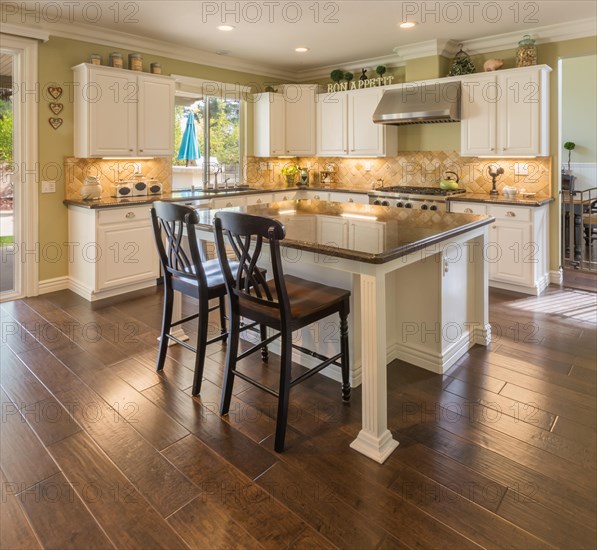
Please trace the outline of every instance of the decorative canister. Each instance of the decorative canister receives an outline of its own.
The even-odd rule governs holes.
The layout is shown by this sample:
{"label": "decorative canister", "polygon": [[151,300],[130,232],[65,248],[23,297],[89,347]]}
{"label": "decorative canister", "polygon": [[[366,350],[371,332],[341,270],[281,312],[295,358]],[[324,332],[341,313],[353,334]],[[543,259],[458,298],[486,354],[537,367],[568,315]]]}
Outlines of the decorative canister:
{"label": "decorative canister", "polygon": [[523,67],[532,66],[537,64],[537,51],[534,39],[529,35],[524,35],[522,40],[518,43],[518,47],[516,57],[516,67]]}
{"label": "decorative canister", "polygon": [[159,63],[153,62],[155,63],[151,63],[150,67],[151,73],[156,74],[161,74],[162,72],[161,64]]}
{"label": "decorative canister", "polygon": [[101,198],[102,189],[99,176],[86,176],[83,185],[81,189],[81,196],[83,200],[96,200]]}
{"label": "decorative canister", "polygon": [[300,185],[308,185],[309,181],[309,173],[307,168],[302,168],[300,171],[299,177]]}
{"label": "decorative canister", "polygon": [[137,53],[131,53],[133,54],[129,54],[129,69],[135,71],[142,71],[143,69],[143,58],[141,54]]}
{"label": "decorative canister", "polygon": [[99,54],[91,54],[90,57],[90,63],[96,65],[101,65],[102,61],[101,55]]}
{"label": "decorative canister", "polygon": [[115,52],[110,54],[110,66],[117,68],[123,68],[124,64],[122,54]]}

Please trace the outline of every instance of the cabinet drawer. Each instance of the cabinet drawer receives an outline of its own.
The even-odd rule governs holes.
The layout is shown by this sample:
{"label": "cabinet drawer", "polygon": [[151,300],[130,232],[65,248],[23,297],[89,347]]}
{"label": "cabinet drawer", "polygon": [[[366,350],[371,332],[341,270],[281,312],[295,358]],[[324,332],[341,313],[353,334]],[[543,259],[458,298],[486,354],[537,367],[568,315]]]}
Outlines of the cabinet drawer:
{"label": "cabinet drawer", "polygon": [[520,207],[504,205],[488,205],[486,213],[496,218],[496,220],[504,220],[530,222],[532,218],[531,209],[527,207]]}
{"label": "cabinet drawer", "polygon": [[299,193],[296,191],[290,191],[288,192],[279,192],[275,193],[274,198],[275,201],[278,202],[293,200],[295,200],[299,197]]}
{"label": "cabinet drawer", "polygon": [[357,202],[358,196],[350,193],[338,192],[329,192],[329,200],[332,202],[337,202],[352,203]]}
{"label": "cabinet drawer", "polygon": [[118,223],[149,221],[151,205],[145,205],[143,206],[125,208],[116,208],[104,210],[100,210],[98,213],[98,223],[102,225]]}
{"label": "cabinet drawer", "polygon": [[265,194],[250,195],[246,197],[246,202],[248,206],[255,205],[267,204],[273,202],[274,203],[273,194],[267,193],[263,193]]}
{"label": "cabinet drawer", "polygon": [[449,201],[449,209],[451,213],[463,213],[470,214],[483,215],[487,213],[487,205],[480,203],[471,203],[457,202]]}

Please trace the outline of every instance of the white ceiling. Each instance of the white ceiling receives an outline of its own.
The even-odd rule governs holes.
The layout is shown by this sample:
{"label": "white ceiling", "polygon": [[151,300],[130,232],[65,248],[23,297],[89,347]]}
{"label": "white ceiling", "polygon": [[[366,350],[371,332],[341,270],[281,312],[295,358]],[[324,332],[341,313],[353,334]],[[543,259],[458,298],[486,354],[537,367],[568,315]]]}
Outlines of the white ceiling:
{"label": "white ceiling", "polygon": [[[102,7],[100,19],[92,24],[95,29],[99,27],[214,53],[226,51],[228,59],[237,58],[272,69],[302,71],[391,55],[395,47],[436,39],[451,39],[461,41],[517,31],[521,36],[533,28],[596,17],[597,4],[594,0],[580,1],[524,1],[514,0],[491,2],[484,0],[464,2],[446,1],[409,2],[353,0],[249,1],[219,1],[143,0],[138,2],[120,1],[118,10],[114,9],[115,2],[88,2]],[[86,2],[44,2],[49,5],[63,5],[63,19],[72,16],[77,22],[90,24],[98,12],[93,9],[83,10]],[[402,31],[397,24],[406,19],[420,23],[414,29]],[[223,23],[237,27],[231,32],[222,32],[215,28]],[[293,51],[299,45],[311,49],[306,53],[300,54]],[[58,13],[48,6],[46,20]],[[52,25],[44,25],[50,32]],[[43,4],[30,2],[32,6]]]}

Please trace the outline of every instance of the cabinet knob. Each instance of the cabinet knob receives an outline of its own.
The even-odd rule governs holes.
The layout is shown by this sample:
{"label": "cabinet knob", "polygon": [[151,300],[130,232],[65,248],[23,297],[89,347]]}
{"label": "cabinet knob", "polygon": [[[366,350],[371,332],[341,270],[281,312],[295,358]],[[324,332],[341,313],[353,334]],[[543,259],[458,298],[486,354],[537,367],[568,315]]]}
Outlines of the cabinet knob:
{"label": "cabinet knob", "polygon": [[470,208],[465,208],[464,211],[464,213],[471,214],[473,213],[473,210]]}
{"label": "cabinet knob", "polygon": [[505,151],[508,149],[505,147],[503,147],[502,150]]}
{"label": "cabinet knob", "polygon": [[128,212],[125,217],[128,219],[132,219],[136,217],[135,213],[133,212]]}
{"label": "cabinet knob", "polygon": [[141,149],[138,151],[142,152],[145,150]]}
{"label": "cabinet knob", "polygon": [[510,217],[514,217],[516,216],[515,212],[509,211],[507,211],[506,214],[506,216]]}
{"label": "cabinet knob", "polygon": [[129,152],[133,152],[133,149],[129,149]]}
{"label": "cabinet knob", "polygon": [[320,196],[319,195],[315,195],[313,198],[316,200],[320,200]]}
{"label": "cabinet knob", "polygon": [[495,148],[492,148],[489,150],[494,151],[495,151]]}
{"label": "cabinet knob", "polygon": [[261,204],[262,202],[262,200],[261,199],[257,199],[257,204]]}

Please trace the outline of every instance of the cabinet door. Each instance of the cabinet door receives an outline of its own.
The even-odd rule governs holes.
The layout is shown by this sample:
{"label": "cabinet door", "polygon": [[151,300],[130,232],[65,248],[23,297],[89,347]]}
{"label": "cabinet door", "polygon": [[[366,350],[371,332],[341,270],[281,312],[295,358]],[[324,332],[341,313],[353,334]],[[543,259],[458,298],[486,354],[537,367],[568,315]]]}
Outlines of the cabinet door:
{"label": "cabinet door", "polygon": [[498,83],[502,93],[502,99],[499,105],[498,135],[499,153],[507,156],[514,155],[540,155],[540,133],[541,129],[540,120],[541,111],[540,104],[541,100],[540,75],[538,70],[524,71],[520,73],[500,75],[498,79]]}
{"label": "cabinet door", "polygon": [[317,242],[323,245],[340,248],[348,248],[348,223],[345,219],[332,216],[319,216],[317,219]]}
{"label": "cabinet door", "polygon": [[154,279],[159,276],[159,271],[157,253],[151,227],[148,223],[125,223],[98,227],[98,245],[102,257],[98,258],[96,291],[98,291]]}
{"label": "cabinet door", "polygon": [[274,202],[274,195],[270,193],[259,193],[261,194],[249,195],[245,198],[247,206],[256,205],[268,204]]}
{"label": "cabinet door", "polygon": [[[270,140],[269,147],[271,156],[286,155],[286,123],[285,102],[282,94],[266,94],[271,96],[269,107],[269,134]],[[256,119],[255,124],[260,123]]]}
{"label": "cabinet door", "polygon": [[347,140],[348,136],[347,121],[348,109],[347,105],[348,101],[348,93],[341,93],[322,94],[318,96],[317,110],[318,112],[317,122],[318,134],[318,156],[345,156],[348,152],[348,145]]}
{"label": "cabinet door", "polygon": [[295,86],[289,85],[285,91],[285,128],[286,154],[304,156],[308,155],[313,156],[316,151],[315,139],[316,135],[315,128],[315,120],[316,116],[315,107],[315,90],[313,87],[301,86]]}
{"label": "cabinet door", "polygon": [[348,249],[377,254],[383,252],[385,245],[385,223],[362,220],[355,221],[351,220],[348,227]]}
{"label": "cabinet door", "polygon": [[105,71],[98,69],[89,72],[88,95],[87,100],[89,104],[87,130],[89,134],[89,149],[88,156],[119,156],[128,157],[136,155],[137,108],[139,97],[137,82],[137,76],[125,73],[117,74],[112,71]]}
{"label": "cabinet door", "polygon": [[503,94],[498,84],[495,76],[480,77],[462,82],[461,156],[497,155],[497,132],[496,125],[498,101]]}
{"label": "cabinet door", "polygon": [[163,78],[148,76],[138,76],[139,94],[138,117],[138,153],[142,156],[172,156],[174,145],[174,82]]}
{"label": "cabinet door", "polygon": [[533,248],[529,244],[532,240],[532,223],[498,221],[490,227],[489,241],[486,253],[486,257],[489,264],[489,280],[513,283],[528,286],[533,286],[533,263],[534,259],[532,255]]}
{"label": "cabinet door", "polygon": [[384,91],[380,87],[367,90],[359,90],[348,93],[348,143],[350,156],[376,156],[385,154],[385,142],[384,125],[373,123],[372,117]]}

